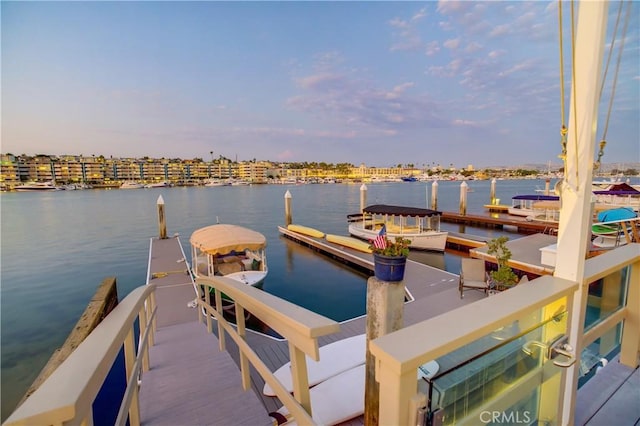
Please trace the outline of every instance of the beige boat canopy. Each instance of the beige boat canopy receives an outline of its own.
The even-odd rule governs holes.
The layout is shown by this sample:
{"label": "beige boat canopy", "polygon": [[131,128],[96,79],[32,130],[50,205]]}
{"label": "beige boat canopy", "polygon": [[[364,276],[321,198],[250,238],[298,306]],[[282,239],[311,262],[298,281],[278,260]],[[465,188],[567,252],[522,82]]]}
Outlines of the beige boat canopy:
{"label": "beige boat canopy", "polygon": [[190,244],[198,249],[202,252],[212,255],[220,255],[227,254],[233,251],[241,252],[247,249],[252,250],[258,250],[266,247],[266,238],[260,233],[240,226],[224,224],[216,224],[194,231],[190,239]]}

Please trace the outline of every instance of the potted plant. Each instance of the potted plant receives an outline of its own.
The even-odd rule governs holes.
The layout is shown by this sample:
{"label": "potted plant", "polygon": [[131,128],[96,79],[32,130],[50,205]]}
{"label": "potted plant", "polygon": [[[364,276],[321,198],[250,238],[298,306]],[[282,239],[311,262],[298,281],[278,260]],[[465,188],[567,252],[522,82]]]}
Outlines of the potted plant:
{"label": "potted plant", "polygon": [[410,240],[400,237],[396,237],[393,241],[388,238],[385,233],[381,233],[372,243],[369,248],[373,251],[374,263],[374,274],[380,281],[402,281],[407,258],[409,253],[409,248]]}
{"label": "potted plant", "polygon": [[495,256],[498,265],[498,269],[490,272],[490,277],[494,283],[496,290],[505,290],[517,284],[518,282],[518,278],[509,265],[508,262],[512,255],[511,251],[506,246],[508,239],[505,235],[491,240],[487,243],[488,249],[487,254]]}

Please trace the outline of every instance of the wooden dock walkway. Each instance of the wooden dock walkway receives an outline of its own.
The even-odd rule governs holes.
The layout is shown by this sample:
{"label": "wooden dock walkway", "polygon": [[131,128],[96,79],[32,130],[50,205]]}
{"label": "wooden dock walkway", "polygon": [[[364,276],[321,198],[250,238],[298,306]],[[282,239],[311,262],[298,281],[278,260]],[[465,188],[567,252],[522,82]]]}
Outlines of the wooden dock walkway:
{"label": "wooden dock walkway", "polygon": [[463,214],[452,212],[443,212],[441,219],[443,222],[456,223],[473,226],[502,229],[506,226],[516,228],[517,232],[525,234],[539,233],[552,234],[557,234],[558,224],[551,222],[529,221],[524,217],[520,217],[503,213],[469,214]]}
{"label": "wooden dock walkway", "polygon": [[242,390],[240,371],[227,351],[219,351],[217,338],[212,334],[207,333],[206,325],[199,323],[196,309],[188,307],[188,303],[194,299],[196,294],[184,260],[184,254],[177,238],[161,239],[153,238],[150,250],[149,276],[152,283],[157,284],[156,297],[158,307],[156,340],[149,350],[150,370],[143,374],[140,389],[141,420],[143,425],[248,425],[271,425],[272,421],[263,405],[254,392]]}
{"label": "wooden dock walkway", "polygon": [[[216,336],[207,333],[205,325],[197,322],[197,312],[186,305],[196,296],[191,279],[186,273],[182,251],[177,238],[162,240],[153,239],[150,255],[150,275],[157,286],[158,326],[155,345],[150,348],[151,369],[144,373],[140,391],[141,416],[144,425],[269,425],[273,423],[267,412],[276,411],[282,405],[277,398],[263,395],[264,379],[251,368],[251,391],[244,392],[241,385],[239,351],[232,339],[227,339],[227,352],[219,352]],[[459,296],[457,275],[408,260],[404,282],[411,300],[404,304],[404,326],[417,323],[486,297],[481,292],[467,291],[463,300]],[[319,239],[301,235],[279,228],[283,235],[324,254],[339,257],[352,266],[367,269],[373,269],[372,255],[335,245]],[[287,342],[249,331],[245,339],[272,372],[290,360]],[[598,420],[612,405],[629,400],[628,386],[637,391],[638,370],[624,378],[628,384],[613,390],[615,395],[607,400],[586,418],[579,418],[590,425],[599,426]],[[340,332],[319,338],[320,346],[366,332],[366,315],[340,323]],[[341,426],[363,425],[362,417],[346,422]],[[637,425],[637,416],[635,412],[625,414],[627,419],[634,418]]]}
{"label": "wooden dock walkway", "polygon": [[[404,281],[407,293],[411,299],[405,304],[404,315],[404,326],[410,325],[484,298],[484,293],[477,291],[466,291],[464,299],[460,298],[458,288],[458,275],[409,260],[406,265]],[[373,270],[373,262],[372,255],[334,244],[322,239],[307,236],[289,231],[285,228],[278,227],[282,235],[314,250],[330,256],[337,256],[356,267]],[[288,343],[253,333],[247,339],[252,347],[269,368],[273,371],[289,361]],[[340,322],[341,332],[318,339],[321,346],[366,332],[366,315]],[[253,370],[251,377],[252,387],[269,412],[276,410],[282,405],[277,398],[263,395],[264,379]],[[237,365],[239,365],[238,349],[231,341],[227,341],[228,349]],[[345,424],[362,424],[361,418]]]}

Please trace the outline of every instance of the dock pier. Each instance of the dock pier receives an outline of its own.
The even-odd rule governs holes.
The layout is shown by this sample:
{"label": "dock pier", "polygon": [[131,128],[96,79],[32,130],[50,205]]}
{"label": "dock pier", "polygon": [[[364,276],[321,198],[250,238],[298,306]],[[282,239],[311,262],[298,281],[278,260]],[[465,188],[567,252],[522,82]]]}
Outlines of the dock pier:
{"label": "dock pier", "polygon": [[507,226],[516,228],[517,232],[525,234],[543,233],[557,235],[558,223],[549,222],[529,221],[523,217],[515,217],[511,215],[499,213],[494,213],[489,215],[485,214],[463,214],[452,212],[443,212],[441,219],[443,222],[454,223],[472,226],[489,228],[502,229]]}

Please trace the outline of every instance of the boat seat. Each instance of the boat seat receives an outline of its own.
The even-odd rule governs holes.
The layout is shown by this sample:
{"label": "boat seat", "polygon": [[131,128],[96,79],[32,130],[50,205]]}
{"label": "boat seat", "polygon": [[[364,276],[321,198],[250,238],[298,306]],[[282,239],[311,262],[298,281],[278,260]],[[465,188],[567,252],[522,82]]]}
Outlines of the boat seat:
{"label": "boat seat", "polygon": [[238,261],[239,262],[233,262],[225,263],[218,265],[218,270],[223,276],[226,275],[237,272],[240,272],[244,270],[243,264],[242,263]]}

